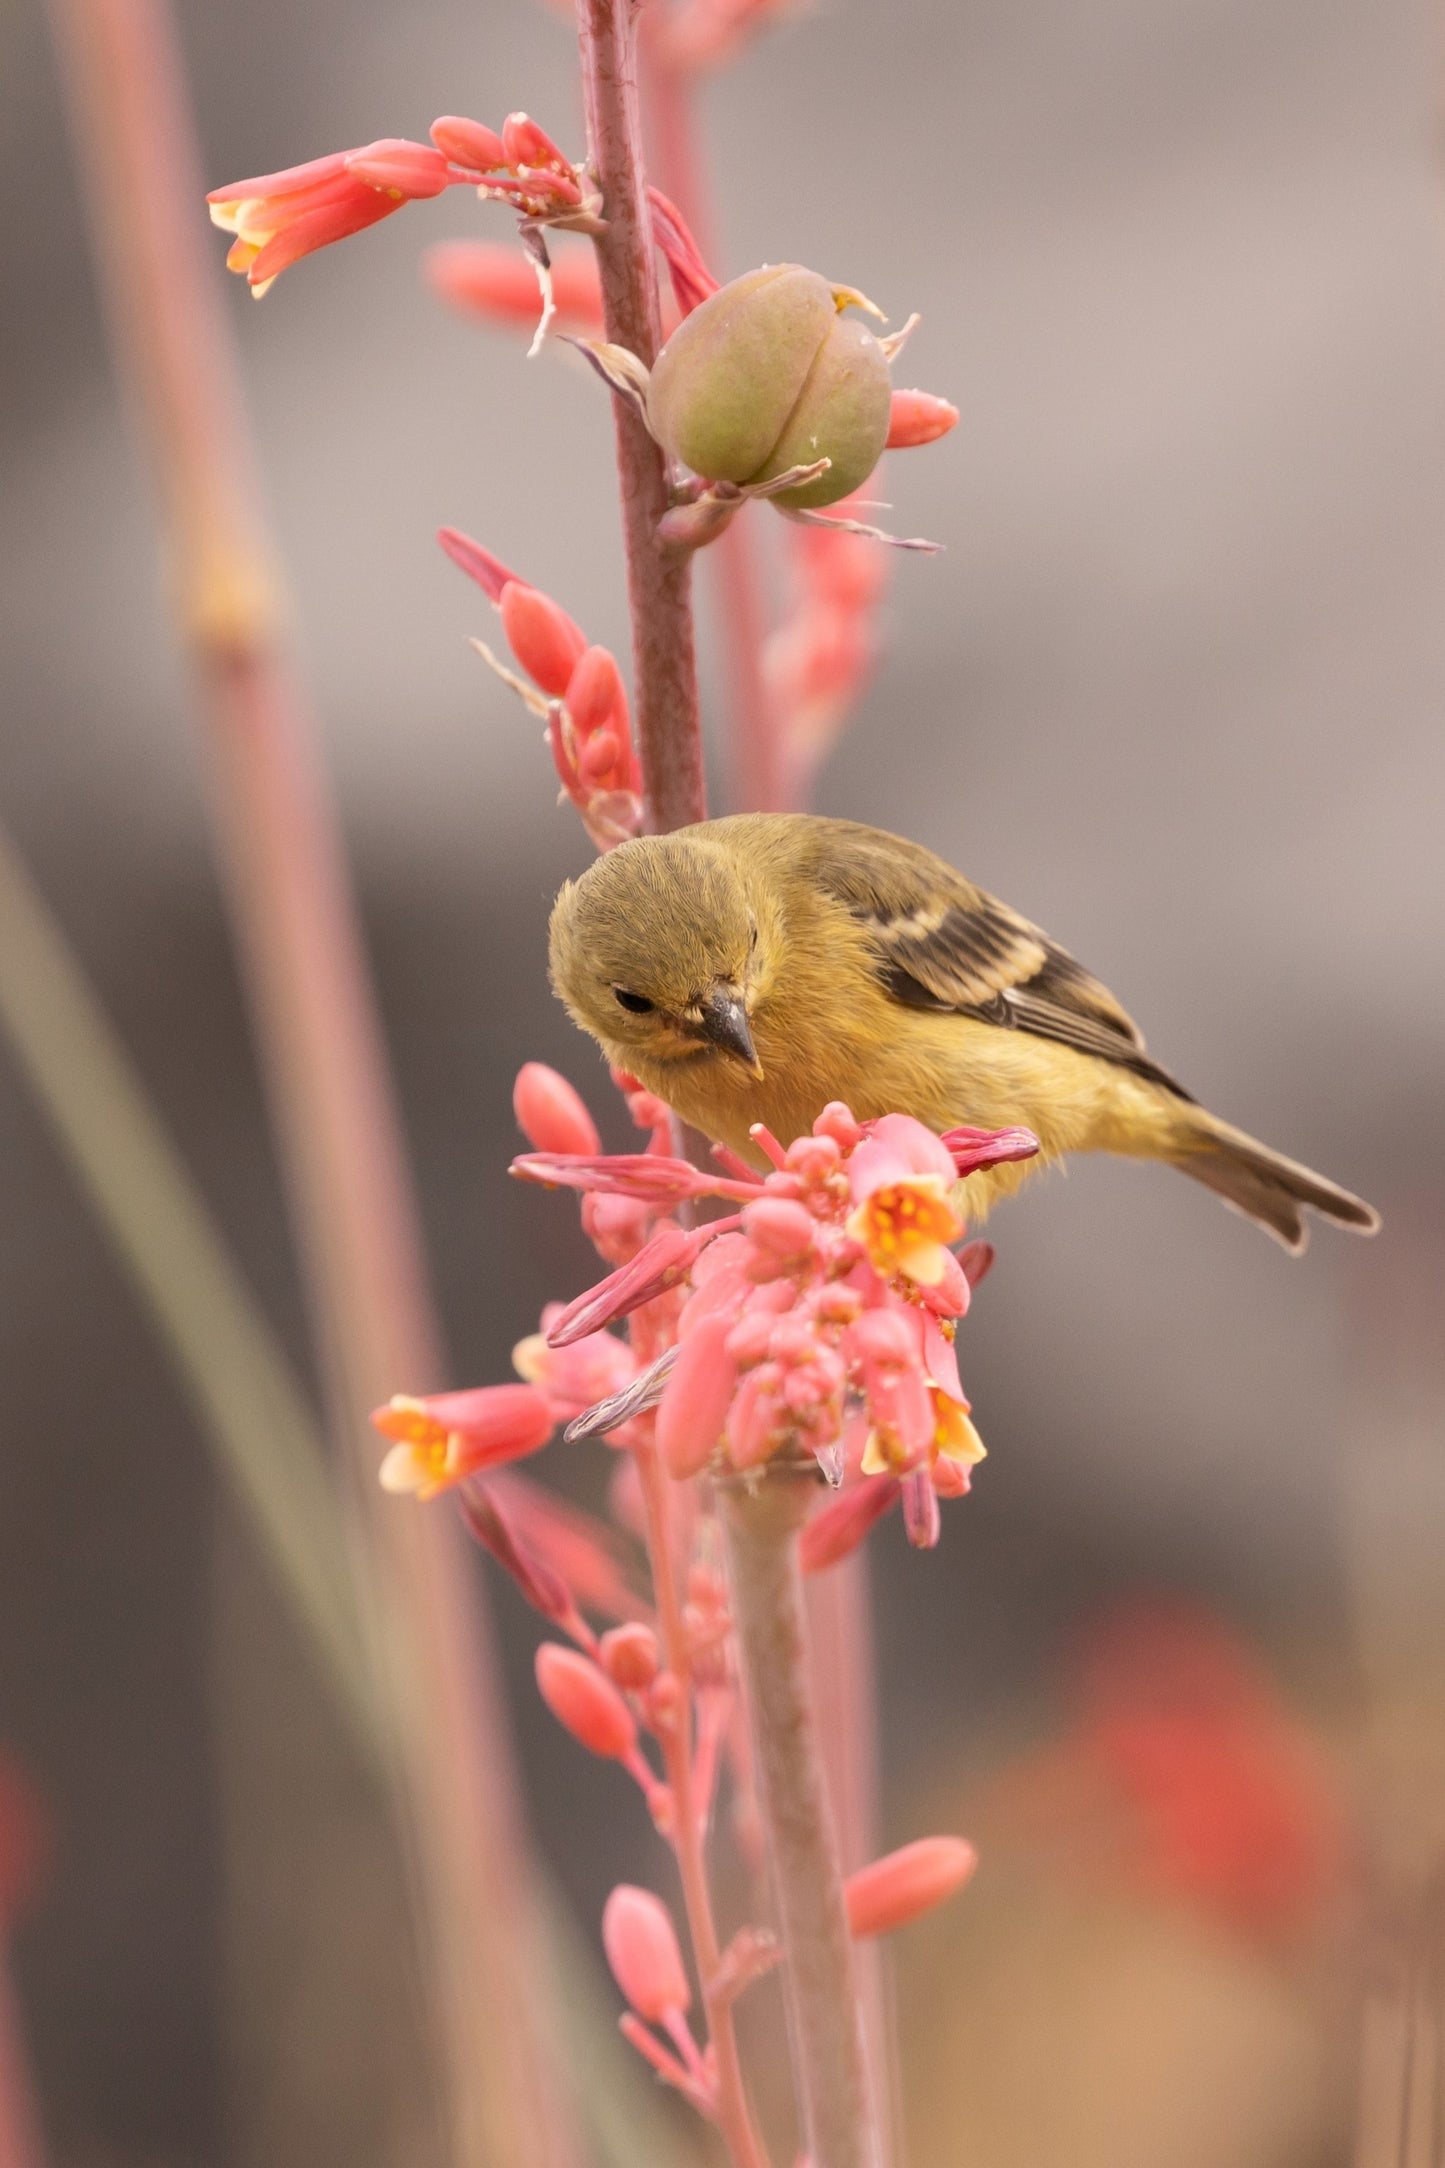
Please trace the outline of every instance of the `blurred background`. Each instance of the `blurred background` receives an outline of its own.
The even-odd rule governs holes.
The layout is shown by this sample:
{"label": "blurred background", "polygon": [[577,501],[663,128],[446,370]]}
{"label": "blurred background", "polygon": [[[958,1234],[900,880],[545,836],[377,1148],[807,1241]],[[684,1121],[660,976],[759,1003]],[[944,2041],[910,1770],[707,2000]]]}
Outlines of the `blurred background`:
{"label": "blurred background", "polygon": [[[898,0],[886,10],[838,0],[761,38],[704,101],[724,276],[789,256],[923,319],[902,372],[963,409],[952,438],[889,464],[890,523],[947,551],[894,564],[885,659],[820,784],[818,807],[917,835],[1053,932],[1119,992],[1161,1058],[1220,1113],[1372,1199],[1387,1223],[1368,1248],[1322,1230],[1300,1263],[1166,1171],[1084,1162],[997,1215],[1000,1261],[959,1342],[989,1461],[932,1555],[909,1554],[895,1520],[874,1540],[888,1837],[959,1827],[985,1852],[973,1890],[898,1947],[898,2014],[915,2168],[969,2159],[994,2167],[1425,2168],[1355,2135],[1363,2008],[1371,2085],[1425,2085],[1401,2041],[1439,2038],[1439,1946],[1417,1932],[1445,1839],[1442,1379],[1445,998],[1445,350],[1436,19],[1405,0]],[[387,1847],[332,1710],[163,1357],[14,1068],[1,1061],[0,1368],[0,1802],[14,1978],[50,2154],[61,2168],[271,2168],[422,2161],[416,2045],[396,2016],[400,1895]],[[449,317],[417,278],[426,241],[507,229],[458,191],[295,269],[260,309],[229,287],[297,621],[352,851],[458,1383],[497,1378],[545,1299],[580,1287],[589,1264],[566,1203],[509,1185],[511,1077],[532,1056],[568,1073],[620,1141],[606,1077],[545,988],[549,898],[589,855],[530,724],[465,645],[489,615],[433,544],[443,521],[473,532],[621,653],[627,646],[609,425],[581,363]],[[200,762],[158,568],[149,490],[105,348],[42,12],[4,10],[0,553],[5,701],[0,806],[288,1350],[309,1364],[297,1275],[206,841]],[[529,0],[312,0],[228,10],[177,0],[212,185],[459,113],[533,112],[571,148],[581,141],[570,27]],[[657,1846],[622,1779],[588,1765],[539,1708],[529,1680],[535,1622],[492,1576],[528,1790],[547,1856],[589,1935],[611,1882],[657,1874]],[[548,1479],[598,1502],[601,1448],[555,1448]],[[706,646],[717,807],[729,802],[721,674]]]}

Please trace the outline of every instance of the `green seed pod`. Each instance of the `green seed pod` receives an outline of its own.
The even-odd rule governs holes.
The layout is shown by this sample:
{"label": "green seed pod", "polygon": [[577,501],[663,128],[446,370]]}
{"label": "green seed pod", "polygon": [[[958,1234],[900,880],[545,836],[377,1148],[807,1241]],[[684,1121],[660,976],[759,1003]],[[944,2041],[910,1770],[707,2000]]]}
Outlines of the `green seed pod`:
{"label": "green seed pod", "polygon": [[838,315],[838,296],[826,280],[798,265],[765,266],[722,287],[680,324],[653,366],[647,400],[649,422],[656,437],[671,454],[704,479],[744,484],[768,480],[792,467],[827,457],[833,462],[826,475],[782,493],[775,501],[792,509],[828,505],[849,493],[871,472],[886,445],[891,395],[887,361],[880,344],[861,322]]}

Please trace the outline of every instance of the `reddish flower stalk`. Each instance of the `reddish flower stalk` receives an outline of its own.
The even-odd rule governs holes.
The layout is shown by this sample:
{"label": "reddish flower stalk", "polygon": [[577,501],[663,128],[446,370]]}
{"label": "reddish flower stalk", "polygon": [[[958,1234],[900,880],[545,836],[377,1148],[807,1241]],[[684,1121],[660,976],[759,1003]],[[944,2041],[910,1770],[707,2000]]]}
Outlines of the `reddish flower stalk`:
{"label": "reddish flower stalk", "polygon": [[[635,409],[616,397],[614,411],[633,638],[634,687],[649,823],[661,831],[705,818],[706,808],[690,596],[690,558],[661,546],[658,526],[669,506],[665,457]],[[646,188],[636,81],[636,11],[630,0],[576,0],[590,162],[602,196],[606,229],[595,237],[607,338],[651,366],[660,346],[660,313]]]}
{"label": "reddish flower stalk", "polygon": [[[107,273],[115,349],[139,396],[159,484],[175,600],[211,753],[217,836],[324,1362],[333,1430],[350,1456],[362,1449],[365,1410],[401,1378],[432,1379],[439,1369],[416,1222],[335,824],[312,746],[305,705],[278,633],[277,576],[256,514],[246,422],[226,327],[196,210],[202,194],[175,35],[162,0],[56,0],[53,11],[78,148],[88,169],[97,256]],[[535,1946],[527,1847],[516,1809],[491,1658],[462,1575],[456,1531],[445,1519],[387,1510],[367,1447],[363,1510],[390,1629],[404,1640],[409,1699],[403,1779],[423,1881],[443,2060],[459,2154],[524,2168],[574,2157],[555,2073],[545,2072],[530,1953]]]}
{"label": "reddish flower stalk", "polygon": [[745,1479],[729,1479],[721,1488],[740,1659],[784,1949],[785,1978],[792,2014],[794,2061],[805,2139],[815,2168],[882,2168],[882,2144],[868,2076],[851,1937],[832,1817],[824,1790],[822,1757],[807,1689],[804,1614],[796,1542],[817,1477],[810,1463],[770,1467],[767,1481],[751,1489]]}

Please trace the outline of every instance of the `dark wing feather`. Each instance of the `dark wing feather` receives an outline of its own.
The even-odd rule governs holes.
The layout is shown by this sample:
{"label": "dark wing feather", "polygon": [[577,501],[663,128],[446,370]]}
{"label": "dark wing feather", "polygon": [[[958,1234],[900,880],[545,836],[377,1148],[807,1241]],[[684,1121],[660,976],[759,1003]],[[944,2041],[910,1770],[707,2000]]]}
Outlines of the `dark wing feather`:
{"label": "dark wing feather", "polygon": [[880,978],[892,996],[904,1005],[960,1013],[1009,1029],[1022,1030],[1129,1068],[1186,1099],[1190,1096],[1148,1056],[1138,1027],[1104,986],[1042,932],[919,846],[865,826],[819,822],[819,848],[813,871],[818,884],[865,924],[875,944]]}

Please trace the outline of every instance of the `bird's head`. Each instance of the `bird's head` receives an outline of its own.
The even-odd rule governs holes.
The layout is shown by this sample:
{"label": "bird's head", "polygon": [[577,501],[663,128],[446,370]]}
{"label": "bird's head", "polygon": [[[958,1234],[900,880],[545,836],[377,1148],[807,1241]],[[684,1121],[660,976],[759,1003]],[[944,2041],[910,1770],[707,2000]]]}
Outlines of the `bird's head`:
{"label": "bird's head", "polygon": [[762,1077],[750,1025],[750,1010],[761,983],[760,924],[742,877],[722,851],[685,833],[628,840],[598,859],[578,880],[564,885],[553,911],[550,928],[550,970],[554,988],[573,1017],[622,1067],[713,1059]]}

